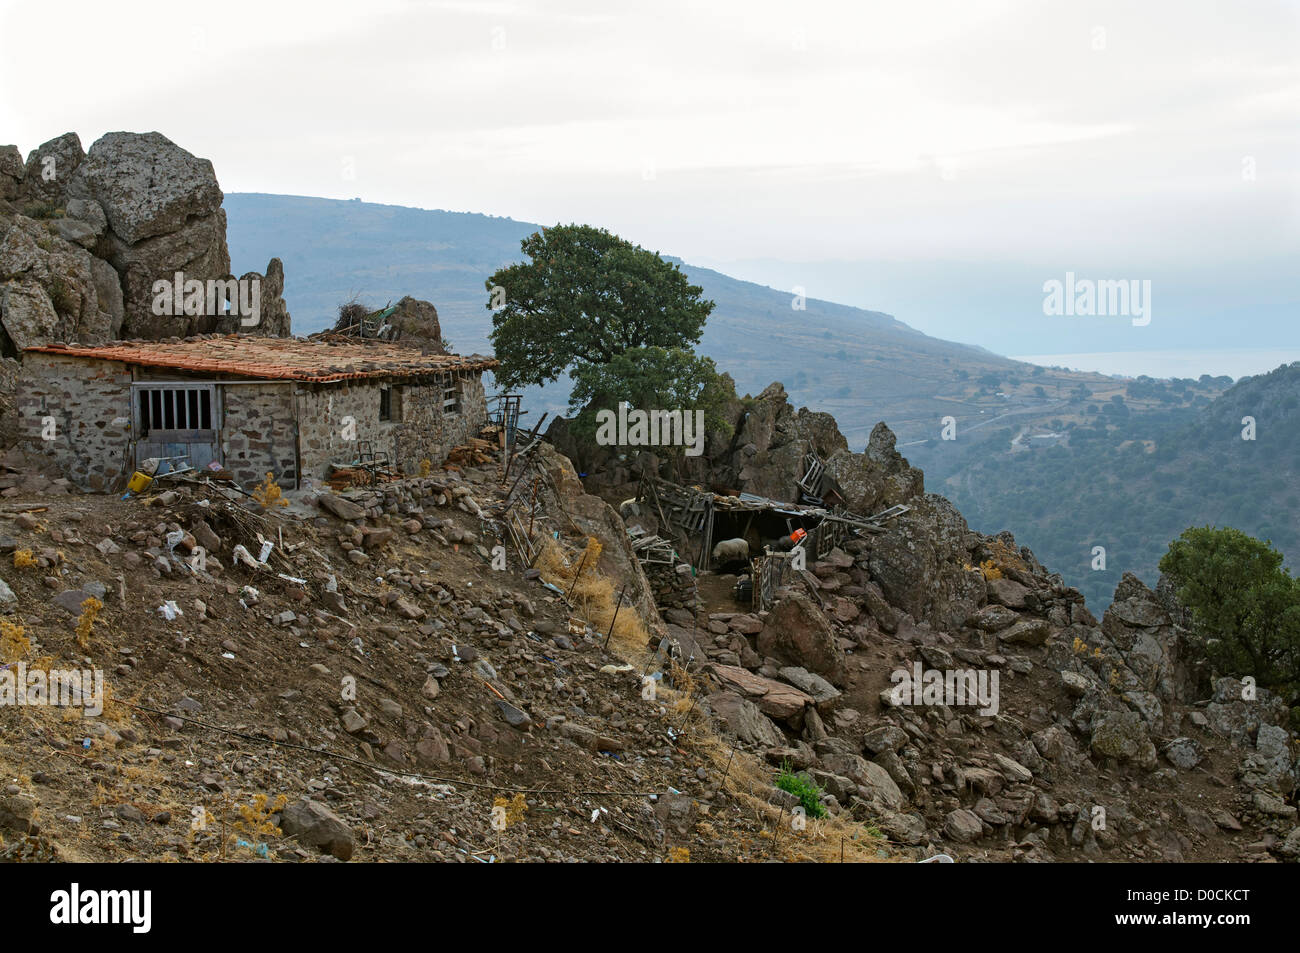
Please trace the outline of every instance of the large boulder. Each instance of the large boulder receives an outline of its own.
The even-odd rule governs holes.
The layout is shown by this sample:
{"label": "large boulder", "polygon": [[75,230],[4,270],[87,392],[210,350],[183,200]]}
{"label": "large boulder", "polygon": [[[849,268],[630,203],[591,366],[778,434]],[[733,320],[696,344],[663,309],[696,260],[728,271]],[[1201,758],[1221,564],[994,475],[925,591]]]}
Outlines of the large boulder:
{"label": "large boulder", "polygon": [[724,689],[752,700],[761,712],[777,720],[786,722],[795,727],[801,726],[805,709],[815,704],[813,698],[802,691],[790,685],[752,673],[743,668],[713,663],[708,667]]}
{"label": "large boulder", "polygon": [[217,280],[231,277],[222,194],[210,161],[196,157],[158,133],[113,132],[94,143],[67,186],[69,214],[94,229],[102,212],[108,228],[99,246],[120,277],[126,319],[121,333],[127,337],[155,338],[215,331],[224,319],[218,315],[174,315],[154,313],[154,282],[172,282],[179,271],[183,280]]}
{"label": "large boulder", "polygon": [[830,622],[822,610],[801,593],[791,593],[776,603],[757,638],[757,649],[759,653],[821,675],[836,684],[842,684],[845,673],[845,661]]}
{"label": "large boulder", "polygon": [[[103,208],[112,232],[127,245],[137,245],[148,239],[183,231],[193,220],[212,217],[221,206],[223,196],[210,161],[196,157],[157,132],[146,133],[112,132],[93,143],[71,190],[79,197],[94,197]],[[29,163],[28,178],[33,174]]]}
{"label": "large boulder", "polygon": [[442,342],[442,334],[436,307],[430,302],[408,296],[399,300],[394,311],[387,320],[388,330],[385,336],[393,340],[401,340],[407,343],[418,344],[430,353],[441,354],[448,353]]}
{"label": "large boulder", "polygon": [[1125,572],[1117,586],[1113,600],[1103,616],[1100,630],[1132,675],[1134,684],[1146,687],[1162,700],[1189,703],[1203,697],[1208,687],[1208,668],[1202,654],[1194,651],[1187,630],[1176,622],[1167,605],[1135,575]]}
{"label": "large boulder", "polygon": [[706,706],[719,720],[728,732],[743,742],[769,748],[782,746],[787,743],[779,728],[750,700],[733,691],[722,691],[711,694],[706,700]]}
{"label": "large boulder", "polygon": [[870,573],[891,605],[937,628],[947,630],[959,628],[985,600],[985,582],[981,574],[967,569],[974,535],[969,530],[963,517],[947,499],[931,494],[910,499],[910,511],[889,522],[886,532],[871,538],[868,562]]}
{"label": "large boulder", "polygon": [[1139,713],[1134,711],[1105,713],[1094,725],[1091,740],[1091,748],[1094,754],[1124,762],[1131,762],[1142,768],[1150,768],[1155,766],[1157,759],[1156,749],[1147,733],[1145,721]]}

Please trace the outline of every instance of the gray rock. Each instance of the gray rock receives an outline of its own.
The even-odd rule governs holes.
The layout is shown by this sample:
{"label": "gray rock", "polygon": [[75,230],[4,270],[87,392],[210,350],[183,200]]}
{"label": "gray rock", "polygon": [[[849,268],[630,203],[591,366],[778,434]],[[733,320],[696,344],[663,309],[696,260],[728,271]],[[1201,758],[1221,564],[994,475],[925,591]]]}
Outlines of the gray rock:
{"label": "gray rock", "polygon": [[819,675],[812,673],[801,667],[788,666],[780,669],[779,674],[783,679],[802,690],[812,697],[818,705],[840,698],[841,692]]}
{"label": "gray rock", "polygon": [[366,511],[363,507],[347,499],[328,493],[322,493],[317,498],[318,505],[340,519],[350,522],[355,522],[365,517]]}
{"label": "gray rock", "polygon": [[82,603],[92,595],[81,589],[65,590],[54,597],[52,602],[59,607],[70,614],[78,616],[82,613]]}
{"label": "gray rock", "polygon": [[76,133],[68,132],[43,144],[29,154],[22,183],[21,195],[26,200],[63,202],[76,173],[86,156]]}
{"label": "gray rock", "polygon": [[1094,687],[1093,682],[1083,674],[1069,671],[1063,671],[1060,673],[1064,689],[1070,696],[1076,698],[1081,697]]}
{"label": "gray rock", "polygon": [[1291,735],[1285,729],[1275,725],[1266,724],[1260,726],[1257,733],[1255,750],[1247,753],[1242,761],[1240,773],[1242,783],[1248,787],[1274,792],[1286,797],[1297,789],[1297,768],[1295,759],[1291,755]]}
{"label": "gray rock", "polygon": [[1200,763],[1204,756],[1198,743],[1187,737],[1178,737],[1166,744],[1162,752],[1168,761],[1176,767],[1185,770],[1189,770],[1195,767]]}
{"label": "gray rock", "polygon": [[947,815],[943,829],[946,836],[960,843],[970,843],[980,838],[983,834],[983,825],[979,817],[972,811],[965,809],[959,809],[951,812]]}
{"label": "gray rock", "polygon": [[0,146],[0,201],[10,201],[18,197],[25,175],[25,168],[20,152],[16,146],[12,145]]}
{"label": "gray rock", "polygon": [[1023,609],[1026,605],[1026,598],[1029,591],[1027,586],[1006,577],[987,581],[987,588],[989,601],[1011,609]]}
{"label": "gray rock", "polygon": [[757,638],[757,648],[760,655],[770,656],[819,674],[833,682],[838,682],[844,677],[844,658],[829,621],[821,610],[802,594],[792,593],[776,603]]}
{"label": "gray rock", "polygon": [[879,823],[880,830],[892,840],[905,845],[914,846],[924,843],[926,838],[926,826],[924,820],[915,814],[896,812],[886,813]]}
{"label": "gray rock", "polygon": [[882,725],[867,732],[862,741],[863,748],[871,754],[875,755],[887,750],[896,751],[908,743],[908,733],[895,725]]}
{"label": "gray rock", "polygon": [[281,813],[279,826],[285,836],[293,838],[305,846],[316,847],[343,861],[351,860],[355,846],[355,836],[349,825],[327,807],[309,799],[304,798],[294,804],[286,806]]}
{"label": "gray rock", "polygon": [[[1051,633],[1051,625],[1046,619],[1026,619],[1014,624],[1008,628],[999,632],[997,636],[1000,642],[1010,644],[1043,645],[1048,641]],[[994,580],[994,582],[1003,582],[1008,580]]]}
{"label": "gray rock", "polygon": [[532,726],[532,720],[528,713],[508,702],[498,699],[496,703],[503,716],[512,727],[523,730]]}
{"label": "gray rock", "polygon": [[1146,727],[1141,715],[1135,711],[1106,713],[1094,726],[1091,741],[1091,749],[1097,755],[1123,761],[1131,761],[1143,768],[1154,767],[1157,757],[1155,747],[1146,733]]}
{"label": "gray rock", "polygon": [[1254,807],[1263,814],[1285,818],[1293,820],[1297,817],[1297,808],[1287,804],[1281,799],[1264,791],[1256,791],[1252,800]]}
{"label": "gray rock", "polygon": [[212,216],[220,208],[223,196],[210,161],[197,158],[158,133],[112,132],[93,143],[79,170],[78,181],[86,190],[80,197],[92,197],[98,201],[114,234],[131,246],[149,239],[182,231],[191,220]]}
{"label": "gray rock", "polygon": [[721,722],[728,732],[744,742],[769,748],[785,746],[785,737],[780,730],[754,703],[734,692],[723,691],[707,696],[706,705]]}

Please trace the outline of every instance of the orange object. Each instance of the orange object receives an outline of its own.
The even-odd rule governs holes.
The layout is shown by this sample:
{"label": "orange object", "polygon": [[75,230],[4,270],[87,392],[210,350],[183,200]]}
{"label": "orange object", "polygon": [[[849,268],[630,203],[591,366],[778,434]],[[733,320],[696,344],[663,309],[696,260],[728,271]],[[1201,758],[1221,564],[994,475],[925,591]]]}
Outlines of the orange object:
{"label": "orange object", "polygon": [[796,544],[803,541],[807,536],[806,530],[800,528],[797,529],[791,534],[790,539]]}

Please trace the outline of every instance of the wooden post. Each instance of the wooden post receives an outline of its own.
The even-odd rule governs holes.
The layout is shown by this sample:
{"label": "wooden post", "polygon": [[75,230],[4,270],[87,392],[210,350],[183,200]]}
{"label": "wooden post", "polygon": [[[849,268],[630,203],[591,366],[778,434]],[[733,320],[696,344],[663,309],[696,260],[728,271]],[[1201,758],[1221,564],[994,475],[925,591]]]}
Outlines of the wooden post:
{"label": "wooden post", "polygon": [[612,617],[608,633],[602,649],[607,649],[617,618],[627,586],[626,582],[620,591],[613,617]]}
{"label": "wooden post", "polygon": [[585,563],[590,548],[584,549],[583,556],[570,589],[566,597],[566,599],[571,597],[585,565]]}
{"label": "wooden post", "polygon": [[538,489],[540,482],[540,477],[534,481],[530,503],[530,516],[527,537],[531,542],[534,521],[535,509],[535,505]]}

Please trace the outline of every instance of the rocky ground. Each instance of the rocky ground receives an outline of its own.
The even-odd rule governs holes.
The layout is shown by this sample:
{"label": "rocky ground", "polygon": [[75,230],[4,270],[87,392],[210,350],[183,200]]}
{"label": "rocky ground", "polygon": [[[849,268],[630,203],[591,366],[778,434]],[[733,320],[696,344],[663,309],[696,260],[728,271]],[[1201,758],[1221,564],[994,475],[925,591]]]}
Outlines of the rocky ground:
{"label": "rocky ground", "polygon": [[[769,771],[755,756],[717,737],[684,676],[646,701],[642,673],[659,669],[652,654],[611,646],[557,592],[510,557],[505,571],[493,571],[493,510],[504,491],[495,465],[341,494],[306,494],[270,510],[203,488],[179,487],[126,500],[69,493],[65,483],[27,472],[0,477],[3,621],[31,644],[3,643],[7,662],[102,668],[112,698],[102,718],[83,717],[77,709],[0,706],[0,855],[5,859],[125,860],[584,861],[881,859],[894,855],[881,836],[846,818],[792,830],[787,805],[768,802]],[[75,631],[90,595],[103,602],[83,648]],[[196,546],[204,549],[203,569],[191,570]],[[263,541],[274,544],[267,563],[258,563]]]}
{"label": "rocky ground", "polygon": [[[141,498],[78,494],[11,454],[0,480],[0,664],[102,669],[111,698],[102,718],[53,707],[0,706],[0,855],[6,859],[561,861],[919,860],[943,852],[961,861],[1290,861],[1300,856],[1296,803],[1299,752],[1279,700],[1204,670],[1190,646],[1185,615],[1164,585],[1154,591],[1127,575],[1103,619],[1012,538],[977,534],[906,465],[882,426],[866,453],[835,458],[839,482],[859,513],[898,501],[911,507],[883,533],[851,538],[815,563],[764,613],[733,603],[725,577],[699,576],[700,606],[656,608],[657,591],[637,564],[616,509],[585,490],[568,460],[544,443],[521,475],[503,481],[498,461],[334,493],[309,489],[269,508],[212,487],[158,484]],[[997,675],[996,707],[896,694],[896,672],[916,670]],[[567,545],[567,569],[548,557],[526,570],[505,531],[503,500],[511,486],[536,539]],[[800,818],[798,797],[773,786],[783,767],[818,786],[826,820]],[[593,572],[636,618],[636,643],[584,592]],[[800,417],[775,408],[764,439],[797,443]],[[746,442],[733,452],[752,460],[800,457]],[[588,537],[602,544],[592,568],[577,562]]]}
{"label": "rocky ground", "polygon": [[[700,578],[701,616],[668,610],[671,635],[708,663],[715,687],[707,702],[729,732],[744,738],[771,763],[793,763],[835,797],[835,809],[866,821],[897,843],[984,861],[1117,860],[1295,860],[1300,854],[1296,801],[1300,751],[1281,700],[1231,678],[1214,678],[1194,651],[1185,612],[1162,581],[1156,592],[1126,574],[1102,620],[1095,619],[1081,596],[1006,533],[990,537],[972,531],[949,501],[924,491],[924,476],[897,453],[889,428],[878,425],[864,454],[848,453],[831,417],[791,408],[779,384],[736,407],[732,435],[710,434],[709,451],[689,475],[705,485],[728,479],[740,489],[793,500],[793,476],[807,452],[819,453],[852,511],[866,515],[900,503],[910,508],[882,534],[866,534],[829,553],[767,613],[750,613],[730,600],[730,585]],[[979,705],[895,702],[893,673],[917,671],[998,674],[998,711],[982,713]],[[631,496],[636,484],[617,482],[630,468],[622,462],[595,474],[590,482],[611,501]]]}

